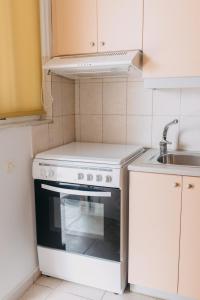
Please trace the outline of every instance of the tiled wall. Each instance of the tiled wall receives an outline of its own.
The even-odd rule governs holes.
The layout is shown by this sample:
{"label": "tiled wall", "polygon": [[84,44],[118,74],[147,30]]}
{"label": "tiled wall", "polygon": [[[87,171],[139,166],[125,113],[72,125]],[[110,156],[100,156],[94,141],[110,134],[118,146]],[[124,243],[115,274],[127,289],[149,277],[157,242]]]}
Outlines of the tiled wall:
{"label": "tiled wall", "polygon": [[39,152],[65,144],[71,142],[75,140],[75,85],[74,81],[63,78],[56,76],[46,76],[45,87],[44,99],[45,103],[45,108],[47,112],[48,117],[53,118],[53,122],[49,124],[46,124],[38,126],[34,126],[32,129],[32,133],[33,153],[35,154]]}
{"label": "tiled wall", "polygon": [[77,81],[75,87],[76,101],[75,106],[76,118],[76,141],[119,143],[130,143],[141,144],[148,147],[158,147],[164,125],[175,118],[179,118],[179,124],[169,129],[168,139],[173,142],[172,148],[196,150],[200,150],[200,89],[181,89],[145,90],[143,87],[143,82],[139,80],[120,78],[122,79],[94,79]]}

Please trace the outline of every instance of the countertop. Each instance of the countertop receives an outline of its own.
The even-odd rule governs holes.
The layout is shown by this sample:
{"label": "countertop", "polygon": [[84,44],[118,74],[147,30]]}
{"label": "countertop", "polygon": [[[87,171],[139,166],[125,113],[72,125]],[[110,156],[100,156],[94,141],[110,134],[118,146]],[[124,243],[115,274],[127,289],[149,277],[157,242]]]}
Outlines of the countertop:
{"label": "countertop", "polygon": [[[147,151],[140,156],[128,166],[128,170],[130,171],[151,173],[170,174],[186,176],[190,176],[199,177],[200,175],[200,167],[193,166],[177,165],[164,164],[157,162],[155,158],[159,155],[159,149],[148,149]],[[195,152],[183,151],[176,151],[176,153],[187,154],[196,154],[200,155],[200,153]]]}

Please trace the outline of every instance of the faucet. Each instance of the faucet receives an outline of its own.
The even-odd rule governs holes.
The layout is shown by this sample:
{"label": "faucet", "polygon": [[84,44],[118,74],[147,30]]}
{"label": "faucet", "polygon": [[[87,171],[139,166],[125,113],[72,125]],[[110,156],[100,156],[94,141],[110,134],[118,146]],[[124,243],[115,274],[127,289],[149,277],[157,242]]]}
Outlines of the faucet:
{"label": "faucet", "polygon": [[174,125],[178,123],[178,119],[174,119],[173,121],[169,123],[165,126],[163,131],[162,140],[160,142],[160,156],[168,154],[167,153],[167,146],[168,144],[172,144],[171,142],[167,141],[167,136],[168,130],[171,125]]}

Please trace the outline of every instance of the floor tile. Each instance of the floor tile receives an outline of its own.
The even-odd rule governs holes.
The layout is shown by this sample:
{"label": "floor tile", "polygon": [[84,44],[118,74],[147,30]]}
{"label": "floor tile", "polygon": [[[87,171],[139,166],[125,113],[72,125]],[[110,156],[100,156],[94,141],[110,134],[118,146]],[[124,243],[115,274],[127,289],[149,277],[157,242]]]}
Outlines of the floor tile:
{"label": "floor tile", "polygon": [[63,281],[59,279],[54,278],[46,276],[41,276],[36,282],[37,285],[45,286],[50,288],[53,289],[54,289],[61,285]]}
{"label": "floor tile", "polygon": [[57,289],[53,291],[46,299],[47,300],[84,300],[84,298],[71,294],[66,293],[59,291]]}
{"label": "floor tile", "polygon": [[154,298],[140,294],[135,294],[137,293],[129,292],[128,290],[122,295],[118,295],[113,293],[107,292],[106,292],[103,298],[103,300],[154,300]]}
{"label": "floor tile", "polygon": [[101,300],[104,294],[104,291],[99,289],[94,288],[68,282],[63,282],[59,288],[57,290],[61,291],[59,292],[64,292],[68,293],[82,297],[89,299],[96,300]]}
{"label": "floor tile", "polygon": [[53,290],[47,287],[42,286],[34,284],[24,295],[20,300],[45,300],[47,297],[52,291]]}

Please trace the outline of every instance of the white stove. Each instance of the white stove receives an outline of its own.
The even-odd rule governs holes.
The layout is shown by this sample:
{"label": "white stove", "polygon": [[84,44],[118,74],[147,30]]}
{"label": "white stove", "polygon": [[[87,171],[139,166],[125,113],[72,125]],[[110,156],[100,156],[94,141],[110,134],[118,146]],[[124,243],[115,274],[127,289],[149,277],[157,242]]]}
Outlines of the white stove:
{"label": "white stove", "polygon": [[[114,187],[120,187],[120,169],[130,160],[143,151],[143,148],[139,146],[129,145],[100,144],[98,143],[77,143],[75,142],[70,144],[66,145],[44,152],[37,155],[33,167],[33,178],[48,180],[69,182],[79,184],[87,184],[99,186]],[[65,171],[67,167],[68,172]]]}
{"label": "white stove", "polygon": [[127,283],[127,269],[128,211],[128,174],[127,165],[143,151],[142,147],[131,145],[121,145],[86,143],[73,143],[38,154],[33,163],[33,174],[35,190],[36,210],[37,239],[39,263],[40,269],[43,274],[117,293],[122,293]]}

